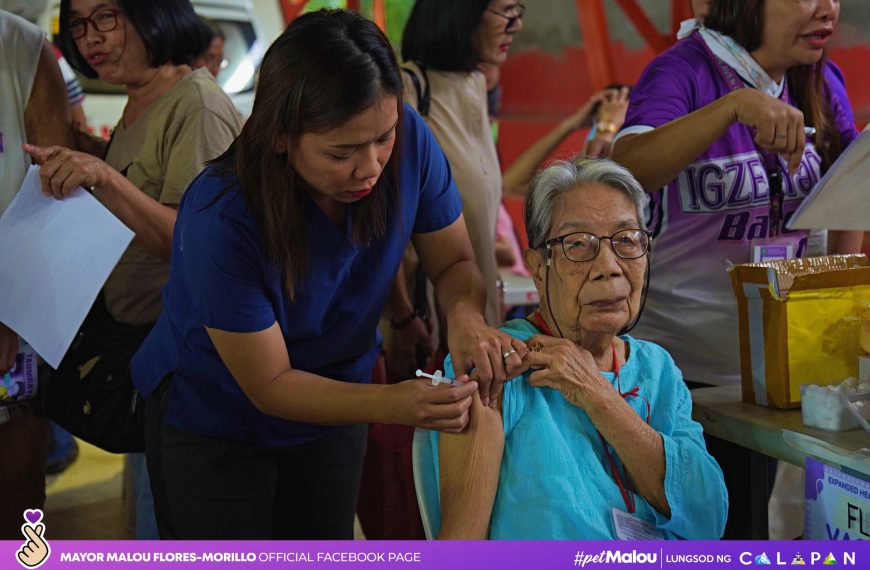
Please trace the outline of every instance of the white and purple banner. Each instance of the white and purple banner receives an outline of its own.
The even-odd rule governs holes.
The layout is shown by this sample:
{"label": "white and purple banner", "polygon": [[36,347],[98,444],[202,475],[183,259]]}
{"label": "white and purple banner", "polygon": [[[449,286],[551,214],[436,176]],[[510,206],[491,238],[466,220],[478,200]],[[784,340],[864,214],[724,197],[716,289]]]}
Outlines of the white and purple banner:
{"label": "white and purple banner", "polygon": [[[870,542],[816,541],[771,542],[757,541],[684,542],[520,541],[465,542],[385,541],[226,542],[193,541],[189,542],[127,541],[50,541],[50,529],[43,527],[37,535],[48,550],[35,551],[32,543],[26,553],[22,552],[25,541],[0,541],[0,569],[33,568],[80,570],[129,568],[204,569],[269,569],[274,568],[399,570],[564,569],[610,570],[615,569],[733,569],[754,566],[835,566],[860,569],[870,568]],[[33,563],[38,559],[29,556],[48,552],[48,556],[37,565],[26,565],[19,556]]]}

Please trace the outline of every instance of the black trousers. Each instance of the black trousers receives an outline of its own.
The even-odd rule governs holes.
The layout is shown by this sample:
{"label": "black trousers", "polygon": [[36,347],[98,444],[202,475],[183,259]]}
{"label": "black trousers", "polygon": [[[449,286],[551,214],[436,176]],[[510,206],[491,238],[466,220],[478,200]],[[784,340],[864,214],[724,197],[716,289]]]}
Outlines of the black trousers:
{"label": "black trousers", "polygon": [[171,527],[168,498],[163,478],[163,471],[161,441],[162,423],[168,405],[169,387],[172,376],[170,375],[165,378],[154,392],[145,401],[145,430],[146,462],[153,499],[155,512],[155,517],[160,538],[166,540],[175,539],[176,536]]}
{"label": "black trousers", "polygon": [[146,419],[147,458],[160,536],[165,539],[353,539],[354,519],[366,442],[367,425],[339,426],[322,438],[303,445],[275,448],[226,441],[175,427],[163,422],[168,390],[164,386],[149,399],[149,413]]}

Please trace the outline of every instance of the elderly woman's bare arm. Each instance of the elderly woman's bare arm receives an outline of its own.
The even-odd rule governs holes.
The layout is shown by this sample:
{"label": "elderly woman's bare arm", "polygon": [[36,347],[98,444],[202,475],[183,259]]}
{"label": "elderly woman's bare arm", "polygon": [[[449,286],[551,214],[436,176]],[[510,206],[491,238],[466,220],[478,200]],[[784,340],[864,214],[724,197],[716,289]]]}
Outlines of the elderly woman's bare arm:
{"label": "elderly woman's bare arm", "polygon": [[461,434],[440,433],[439,445],[441,516],[442,523],[438,539],[487,539],[491,514],[497,488],[504,445],[504,433],[501,414],[499,410],[483,406],[479,394],[475,392],[469,414],[468,428]]}

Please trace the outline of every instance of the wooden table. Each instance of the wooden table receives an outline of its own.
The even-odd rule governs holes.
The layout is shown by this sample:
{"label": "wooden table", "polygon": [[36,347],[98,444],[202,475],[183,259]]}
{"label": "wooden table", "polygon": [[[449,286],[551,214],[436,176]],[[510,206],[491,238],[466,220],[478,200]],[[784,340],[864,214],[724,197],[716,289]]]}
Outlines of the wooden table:
{"label": "wooden table", "polygon": [[802,425],[800,409],[784,410],[742,402],[740,386],[729,386],[697,389],[692,391],[693,407],[693,418],[703,425],[706,434],[737,444],[752,451],[750,467],[752,482],[749,498],[732,496],[730,500],[749,500],[754,517],[748,523],[753,538],[767,539],[767,495],[768,483],[767,456],[803,467],[806,456],[813,456],[826,463],[865,478],[870,476],[870,434],[859,428],[841,432],[831,432]]}

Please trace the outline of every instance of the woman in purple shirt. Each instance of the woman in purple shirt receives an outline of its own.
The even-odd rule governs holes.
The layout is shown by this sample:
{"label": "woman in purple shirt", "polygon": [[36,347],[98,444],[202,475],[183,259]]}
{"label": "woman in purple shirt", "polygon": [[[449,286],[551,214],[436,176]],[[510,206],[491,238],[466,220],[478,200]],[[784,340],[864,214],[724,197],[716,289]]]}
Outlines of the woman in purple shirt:
{"label": "woman in purple shirt", "polygon": [[[839,15],[839,2],[831,0],[715,0],[701,28],[655,59],[644,72],[633,92],[626,122],[615,143],[612,158],[628,167],[651,195],[647,223],[655,238],[650,267],[652,276],[644,315],[634,332],[638,337],[663,345],[693,384],[725,385],[738,383],[740,364],[736,305],[726,269],[729,264],[752,262],[756,246],[773,239],[792,244],[794,254],[816,255],[859,251],[860,232],[786,232],[788,219],[845,147],[855,139],[857,132],[840,70],[826,59],[826,47]],[[707,445],[721,464],[746,465],[741,461],[725,460],[712,443]],[[734,488],[726,468],[729,490]]]}
{"label": "woman in purple shirt", "polygon": [[[616,141],[612,157],[634,173],[651,197],[649,221],[656,242],[652,269],[656,277],[637,335],[660,343],[670,350],[689,379],[717,386],[739,382],[739,365],[736,312],[725,263],[750,263],[756,241],[778,235],[792,240],[796,234],[784,231],[786,221],[845,147],[858,135],[840,71],[825,58],[825,48],[839,15],[839,1],[750,0],[722,0],[714,3],[703,27],[654,60],[645,71],[633,93],[626,122]],[[860,248],[860,234],[830,232],[827,246],[831,252],[853,252]],[[808,254],[826,254],[824,231],[798,246]],[[771,220],[772,198],[780,200],[778,212]],[[807,138],[804,127],[812,127],[816,132]]]}

